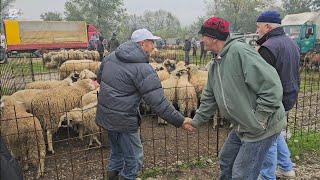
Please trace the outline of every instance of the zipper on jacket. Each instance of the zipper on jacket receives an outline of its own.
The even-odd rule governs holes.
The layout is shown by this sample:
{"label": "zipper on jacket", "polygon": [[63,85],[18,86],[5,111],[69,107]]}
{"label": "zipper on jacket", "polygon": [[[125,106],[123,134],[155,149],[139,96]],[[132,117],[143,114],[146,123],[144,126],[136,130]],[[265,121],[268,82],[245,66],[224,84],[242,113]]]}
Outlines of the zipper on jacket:
{"label": "zipper on jacket", "polygon": [[218,69],[217,67],[218,72],[218,76],[220,83],[221,91],[222,95],[223,103],[225,107],[225,108],[230,115],[231,115],[231,114],[228,109],[227,106],[225,99],[223,88],[222,83],[220,72],[220,62],[216,63],[218,64]]}

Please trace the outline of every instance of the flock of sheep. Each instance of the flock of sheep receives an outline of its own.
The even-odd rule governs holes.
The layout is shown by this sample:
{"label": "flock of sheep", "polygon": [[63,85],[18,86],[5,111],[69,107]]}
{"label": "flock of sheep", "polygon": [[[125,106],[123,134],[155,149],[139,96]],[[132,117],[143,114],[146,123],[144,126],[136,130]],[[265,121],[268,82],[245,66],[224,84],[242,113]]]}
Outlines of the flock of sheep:
{"label": "flock of sheep", "polygon": [[[97,136],[100,130],[95,121],[97,98],[97,94],[99,90],[99,86],[96,82],[96,70],[100,67],[100,62],[91,60],[69,60],[62,63],[59,68],[60,80],[39,81],[28,83],[24,90],[18,91],[10,96],[3,96],[1,99],[1,107],[2,111],[1,122],[1,135],[7,143],[8,148],[15,157],[31,163],[38,168],[37,177],[43,176],[45,167],[46,148],[49,152],[54,153],[52,135],[56,133],[60,127],[70,127],[79,132],[79,138],[83,139],[84,134],[89,134],[91,146],[94,140],[98,145],[102,145]],[[150,63],[160,78],[166,98],[178,109],[186,116],[191,117],[199,105],[199,97],[206,83],[208,73],[194,65],[185,66],[184,62],[166,59],[160,63]],[[165,120],[158,119],[159,124],[166,124]],[[28,163],[24,163],[26,169]]]}
{"label": "flock of sheep", "polygon": [[[24,168],[27,169],[28,161],[38,167],[37,178],[44,174],[44,165],[46,153],[46,145],[49,152],[54,153],[52,136],[60,127],[64,126],[63,120],[67,122],[65,126],[71,126],[71,120],[73,125],[78,131],[81,139],[84,133],[92,134],[91,144],[93,139],[100,143],[94,134],[99,128],[94,121],[98,84],[91,79],[96,79],[96,74],[87,69],[83,69],[80,73],[73,72],[63,80],[38,81],[26,84],[26,89],[18,91],[10,96],[3,96],[1,99],[1,108],[2,112],[1,121],[1,135],[7,143],[7,145],[14,157],[18,158],[24,161]],[[46,143],[45,142],[44,133],[46,133]]]}

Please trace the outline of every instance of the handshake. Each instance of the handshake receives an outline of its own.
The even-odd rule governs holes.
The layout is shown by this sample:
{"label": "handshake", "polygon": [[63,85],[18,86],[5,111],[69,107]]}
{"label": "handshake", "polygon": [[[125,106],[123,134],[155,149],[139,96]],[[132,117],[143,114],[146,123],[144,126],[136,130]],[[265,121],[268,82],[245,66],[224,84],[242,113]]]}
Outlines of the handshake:
{"label": "handshake", "polygon": [[182,128],[187,131],[190,132],[196,132],[196,128],[193,127],[191,123],[192,121],[192,119],[187,117],[184,119],[183,125],[182,123]]}

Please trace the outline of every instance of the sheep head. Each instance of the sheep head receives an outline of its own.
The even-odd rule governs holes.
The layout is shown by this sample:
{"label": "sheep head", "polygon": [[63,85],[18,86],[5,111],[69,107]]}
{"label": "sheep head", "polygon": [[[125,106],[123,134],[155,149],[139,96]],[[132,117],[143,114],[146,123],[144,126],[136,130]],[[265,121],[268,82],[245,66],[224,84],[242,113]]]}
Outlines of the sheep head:
{"label": "sheep head", "polygon": [[23,102],[17,101],[12,97],[10,96],[3,96],[0,100],[0,108],[2,109],[7,108],[5,107],[11,108],[15,107],[15,109],[20,109],[24,111],[26,111],[24,105],[23,107]]}
{"label": "sheep head", "polygon": [[163,63],[163,65],[167,68],[168,72],[173,72],[171,71],[175,70],[176,66],[176,61],[174,60],[166,59]]}
{"label": "sheep head", "polygon": [[72,86],[78,86],[84,89],[88,92],[96,89],[98,86],[96,82],[97,81],[94,81],[90,79],[83,79],[81,80],[80,80],[72,84]]}
{"label": "sheep head", "polygon": [[96,80],[97,78],[96,74],[91,71],[87,69],[85,69],[79,73],[81,74],[79,75],[80,79],[89,79]]}

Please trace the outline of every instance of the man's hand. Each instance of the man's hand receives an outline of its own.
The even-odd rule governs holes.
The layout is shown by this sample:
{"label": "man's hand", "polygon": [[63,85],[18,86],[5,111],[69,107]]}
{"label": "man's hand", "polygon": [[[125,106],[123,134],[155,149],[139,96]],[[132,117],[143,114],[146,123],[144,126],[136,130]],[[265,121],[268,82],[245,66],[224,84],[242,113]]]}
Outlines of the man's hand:
{"label": "man's hand", "polygon": [[182,128],[187,131],[190,132],[196,132],[196,128],[193,127],[191,123],[192,121],[192,119],[187,117],[184,119],[183,125],[182,123]]}

